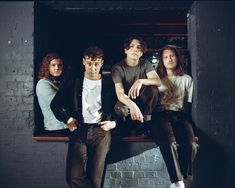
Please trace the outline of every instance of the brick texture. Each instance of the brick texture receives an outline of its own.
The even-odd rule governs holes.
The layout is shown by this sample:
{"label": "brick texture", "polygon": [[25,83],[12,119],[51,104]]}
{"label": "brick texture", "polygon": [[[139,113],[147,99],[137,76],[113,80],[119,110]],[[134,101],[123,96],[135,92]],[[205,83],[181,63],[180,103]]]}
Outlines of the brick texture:
{"label": "brick texture", "polygon": [[[0,55],[0,61],[1,65],[0,74],[0,99],[1,103],[0,118],[0,177],[0,187],[3,188],[63,188],[67,187],[65,180],[65,164],[67,148],[67,143],[59,142],[36,142],[31,139],[33,133],[34,119],[34,106],[33,102],[34,94],[34,36],[34,11],[34,2],[0,2],[0,32],[1,30],[0,41],[1,46]],[[112,187],[147,187],[151,188],[154,187],[165,188],[169,181],[164,164],[158,149],[152,149],[145,152],[127,159],[108,164],[104,184],[105,188]]]}
{"label": "brick texture", "polygon": [[[34,2],[0,2],[0,98],[0,188],[64,188],[68,187],[65,182],[65,164],[67,148],[67,143],[59,142],[37,142],[32,140],[34,121],[34,107],[33,103],[34,89]],[[192,64],[192,73],[195,83],[195,91],[193,111],[194,117],[199,128],[200,146],[199,154],[195,164],[195,178],[191,188],[218,188],[222,187],[233,188],[234,183],[235,165],[234,160],[235,156],[234,103],[235,90],[233,82],[235,67],[233,62],[235,58],[234,45],[235,22],[234,14],[235,2],[202,2],[194,1],[188,15],[188,30],[189,36],[188,41]],[[118,151],[112,151],[109,157],[110,161],[107,166],[104,183],[104,188],[169,188],[169,180],[163,160],[158,148],[138,143],[127,143],[130,154],[123,157],[114,155],[122,151],[124,147],[120,147]],[[145,149],[140,152],[134,152],[138,146]]]}
{"label": "brick texture", "polygon": [[143,152],[133,157],[131,157],[115,163],[109,164],[106,171],[104,184],[104,188],[116,187],[121,188],[137,187],[140,188],[148,188],[167,187],[170,183],[166,168],[159,150],[158,148],[154,148]]}

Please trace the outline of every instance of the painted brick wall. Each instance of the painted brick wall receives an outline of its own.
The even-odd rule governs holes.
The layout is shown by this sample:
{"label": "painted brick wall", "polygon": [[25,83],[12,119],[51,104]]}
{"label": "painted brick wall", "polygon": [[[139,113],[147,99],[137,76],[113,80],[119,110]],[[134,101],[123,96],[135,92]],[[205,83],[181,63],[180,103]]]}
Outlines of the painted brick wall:
{"label": "painted brick wall", "polygon": [[22,187],[26,188],[39,187],[45,188],[54,187],[66,187],[64,179],[64,171],[65,167],[64,162],[66,156],[67,144],[61,143],[42,143],[36,142],[31,139],[33,130],[33,101],[34,91],[33,74],[34,76],[33,67],[34,60],[33,35],[34,17],[33,2],[0,2],[0,66],[0,104],[1,102],[0,119],[0,187],[5,188],[17,188]]}
{"label": "painted brick wall", "polygon": [[[33,98],[34,94],[33,71],[34,52],[33,43],[34,30],[33,26],[34,16],[33,2],[0,2],[0,111],[0,188],[67,188],[64,177],[67,143],[59,142],[36,142],[31,139],[33,131]],[[192,63],[192,72],[195,82],[195,103],[193,109],[194,117],[199,128],[201,148],[195,166],[195,180],[192,187],[197,188],[220,187],[233,188],[235,178],[234,173],[235,166],[234,133],[234,98],[235,94],[233,80],[235,69],[234,58],[234,35],[235,31],[234,16],[235,2],[194,2],[189,14],[189,46]],[[106,188],[110,187],[127,188],[131,187],[165,188],[169,187],[169,181],[164,164],[158,149],[154,149],[154,145],[142,143],[125,143],[117,151],[114,147],[111,153],[104,183]],[[123,150],[128,151],[132,154],[127,156]]]}
{"label": "painted brick wall", "polygon": [[209,187],[218,188],[223,187],[230,188],[234,188],[235,174],[235,128],[234,124],[235,120],[234,112],[235,98],[234,76],[235,72],[235,66],[234,62],[235,56],[235,50],[234,46],[235,40],[235,16],[234,12],[235,8],[235,3],[231,1],[222,2],[220,1],[195,1],[188,14],[189,50],[191,55],[192,73],[195,85],[194,102],[193,112],[196,123],[199,129],[200,141],[201,145],[195,166],[195,176],[194,187],[203,188]]}
{"label": "painted brick wall", "polygon": [[[149,149],[138,155],[123,160],[119,162],[115,162],[108,165],[107,170],[105,175],[104,188],[110,188],[108,187],[117,188],[137,188],[135,187],[142,188],[165,188],[169,187],[170,183],[165,164],[160,153],[159,149],[153,148],[154,149]],[[138,146],[144,143],[135,143],[137,148]]]}
{"label": "painted brick wall", "polygon": [[[33,107],[34,87],[33,79],[34,73],[34,48],[33,44],[34,24],[34,15],[33,2],[0,2],[0,42],[1,46],[0,53],[0,104],[0,120],[0,188],[63,188],[68,187],[65,182],[65,163],[67,148],[67,143],[59,142],[36,142],[31,139],[33,133],[34,119]],[[110,187],[129,188],[133,187],[148,188],[166,188],[169,184],[169,178],[166,172],[165,165],[161,157],[159,150],[142,143],[128,143],[128,150],[130,152],[142,145],[143,151],[130,157],[129,153],[124,159],[113,161],[108,164],[104,183],[106,188]],[[112,160],[112,154],[109,159]]]}

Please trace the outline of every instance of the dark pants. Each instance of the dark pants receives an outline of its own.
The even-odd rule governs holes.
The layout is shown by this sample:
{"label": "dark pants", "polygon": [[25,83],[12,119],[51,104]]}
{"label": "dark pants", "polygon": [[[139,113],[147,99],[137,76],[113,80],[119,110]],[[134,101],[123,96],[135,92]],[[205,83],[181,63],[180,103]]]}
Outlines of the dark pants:
{"label": "dark pants", "polygon": [[187,121],[183,112],[163,111],[164,112],[157,113],[153,121],[153,125],[151,127],[151,133],[154,139],[159,146],[161,152],[167,168],[170,178],[171,182],[181,181],[183,178],[188,180],[192,180],[193,176],[193,162],[195,157],[197,153],[198,145],[196,142],[196,140],[193,129],[190,123]]}
{"label": "dark pants", "polygon": [[[159,94],[158,88],[155,86],[143,86],[140,91],[139,97],[136,98],[138,99],[132,99],[137,105],[140,109],[144,117],[144,120],[147,121],[151,120],[152,111],[153,111],[156,106],[158,102]],[[129,116],[130,114],[129,108],[125,105],[119,101],[118,101],[116,105],[115,106],[115,111],[118,116],[123,118]]]}
{"label": "dark pants", "polygon": [[104,168],[105,164],[106,156],[110,148],[111,138],[110,131],[105,131],[98,127],[97,126],[89,128],[85,126],[78,127],[78,129],[71,133],[70,138],[68,151],[67,156],[67,171],[66,176],[67,182],[71,188],[100,188],[102,181]]}

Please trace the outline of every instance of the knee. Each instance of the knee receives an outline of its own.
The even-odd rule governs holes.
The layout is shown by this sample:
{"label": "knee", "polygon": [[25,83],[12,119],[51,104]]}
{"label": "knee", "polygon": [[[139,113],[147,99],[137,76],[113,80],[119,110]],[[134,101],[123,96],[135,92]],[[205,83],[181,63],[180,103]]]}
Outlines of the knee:
{"label": "knee", "polygon": [[157,86],[150,85],[152,86],[147,86],[147,92],[153,96],[158,96],[159,92],[159,91]]}
{"label": "knee", "polygon": [[118,117],[127,117],[130,113],[129,108],[124,104],[119,101],[118,100],[114,107],[115,113],[116,113]]}

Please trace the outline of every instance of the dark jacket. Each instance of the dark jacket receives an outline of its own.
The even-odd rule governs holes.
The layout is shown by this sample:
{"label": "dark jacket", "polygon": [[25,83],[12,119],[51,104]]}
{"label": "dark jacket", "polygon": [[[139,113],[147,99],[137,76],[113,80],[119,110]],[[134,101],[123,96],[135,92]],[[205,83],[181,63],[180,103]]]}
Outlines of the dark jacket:
{"label": "dark jacket", "polygon": [[[72,78],[70,79],[65,83],[63,85],[59,90],[53,99],[50,105],[52,111],[57,119],[67,124],[68,119],[71,117],[75,118],[78,122],[78,123],[82,123],[83,122],[82,111],[82,96],[83,80],[83,76],[82,79],[76,78]],[[117,100],[113,83],[111,77],[103,75],[102,76],[101,94],[102,110],[102,120],[116,120],[115,117],[114,106]]]}

